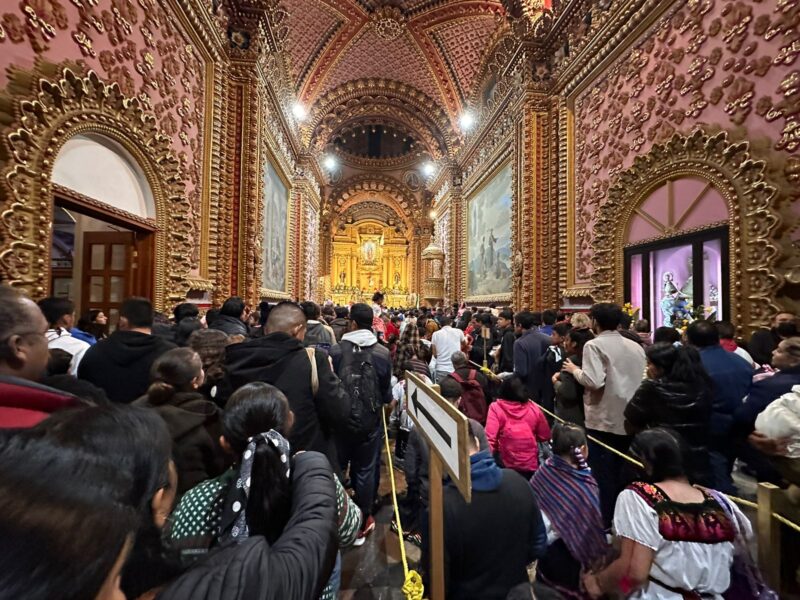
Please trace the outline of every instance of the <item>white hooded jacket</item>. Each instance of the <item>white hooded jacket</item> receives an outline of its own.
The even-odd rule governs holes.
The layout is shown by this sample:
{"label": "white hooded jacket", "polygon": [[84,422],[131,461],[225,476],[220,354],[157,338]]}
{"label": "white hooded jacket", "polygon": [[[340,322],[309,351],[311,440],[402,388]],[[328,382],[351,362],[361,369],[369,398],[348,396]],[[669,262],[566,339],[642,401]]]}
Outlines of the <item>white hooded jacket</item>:
{"label": "white hooded jacket", "polygon": [[788,438],[792,440],[788,445],[788,458],[800,458],[800,385],[795,385],[790,392],[783,395],[768,405],[766,409],[758,415],[755,423],[756,431],[774,439]]}

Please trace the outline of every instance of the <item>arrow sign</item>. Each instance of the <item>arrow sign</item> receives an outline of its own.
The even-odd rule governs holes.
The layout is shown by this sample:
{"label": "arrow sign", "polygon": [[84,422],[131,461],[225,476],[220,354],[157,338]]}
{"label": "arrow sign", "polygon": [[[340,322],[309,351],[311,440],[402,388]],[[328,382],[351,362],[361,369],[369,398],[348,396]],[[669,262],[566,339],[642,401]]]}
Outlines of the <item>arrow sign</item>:
{"label": "arrow sign", "polygon": [[419,432],[426,440],[432,452],[438,455],[451,478],[468,502],[471,497],[469,454],[467,443],[469,432],[468,418],[412,372],[406,372],[406,386],[408,411]]}

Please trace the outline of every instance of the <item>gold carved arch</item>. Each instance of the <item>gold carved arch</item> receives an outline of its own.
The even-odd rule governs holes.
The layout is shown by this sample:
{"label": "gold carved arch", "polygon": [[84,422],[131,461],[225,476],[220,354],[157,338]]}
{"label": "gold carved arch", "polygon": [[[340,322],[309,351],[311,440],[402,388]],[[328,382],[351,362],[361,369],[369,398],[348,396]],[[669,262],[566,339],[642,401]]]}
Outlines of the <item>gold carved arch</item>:
{"label": "gold carved arch", "polygon": [[158,130],[154,116],[146,112],[138,99],[125,97],[117,84],[105,84],[93,70],[83,76],[68,68],[58,70],[43,64],[36,72],[12,71],[6,93],[0,99],[0,117],[7,123],[0,147],[0,214],[0,276],[35,299],[46,295],[48,286],[53,196],[52,171],[56,157],[67,140],[80,133],[96,133],[113,139],[128,151],[142,169],[153,193],[156,210],[154,303],[159,308],[184,298],[188,287],[186,279],[190,272],[191,241],[190,206],[185,196],[181,168],[171,149],[171,140]]}
{"label": "gold carved arch", "polygon": [[[436,154],[435,158],[453,154],[460,142],[460,137],[443,108],[424,93],[407,84],[392,80],[370,78],[350,81],[326,93],[315,102],[307,125],[304,129],[304,141],[314,147],[324,146],[329,135],[341,124],[368,114],[390,114],[399,121],[413,127],[429,147],[430,152]],[[380,105],[380,110],[376,112],[368,109],[371,104]]]}
{"label": "gold carved arch", "polygon": [[[774,208],[778,190],[765,179],[765,163],[751,158],[749,144],[745,142],[731,143],[726,132],[711,135],[698,128],[687,136],[676,134],[664,144],[655,145],[648,153],[635,159],[633,166],[620,174],[608,192],[608,198],[598,211],[593,258],[593,297],[597,300],[623,300],[625,238],[631,221],[637,210],[656,188],[681,177],[698,177],[712,184],[727,202],[729,217],[731,313],[736,323],[748,330],[765,325],[776,311],[775,296],[783,281],[775,266],[781,252],[771,236],[780,224],[780,217]],[[674,232],[667,230],[664,237],[669,237]]]}
{"label": "gold carved arch", "polygon": [[367,199],[379,199],[392,208],[410,227],[419,219],[423,207],[413,194],[400,182],[389,176],[377,174],[365,174],[348,179],[332,191],[324,208],[324,212],[328,212],[332,214],[340,214],[358,202]]}

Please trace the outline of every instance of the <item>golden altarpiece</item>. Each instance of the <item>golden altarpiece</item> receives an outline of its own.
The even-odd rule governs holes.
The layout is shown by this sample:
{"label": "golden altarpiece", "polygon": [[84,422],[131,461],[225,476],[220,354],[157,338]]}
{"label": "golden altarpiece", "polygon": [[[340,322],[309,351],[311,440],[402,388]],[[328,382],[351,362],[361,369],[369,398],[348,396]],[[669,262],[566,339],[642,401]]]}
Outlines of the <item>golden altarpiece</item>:
{"label": "golden altarpiece", "polygon": [[341,226],[333,236],[331,244],[331,261],[330,270],[332,282],[331,298],[335,303],[344,305],[354,302],[370,302],[373,294],[380,290],[386,295],[385,301],[388,306],[402,306],[407,304],[409,293],[408,241],[400,230],[375,221],[366,221],[355,224],[348,224]]}

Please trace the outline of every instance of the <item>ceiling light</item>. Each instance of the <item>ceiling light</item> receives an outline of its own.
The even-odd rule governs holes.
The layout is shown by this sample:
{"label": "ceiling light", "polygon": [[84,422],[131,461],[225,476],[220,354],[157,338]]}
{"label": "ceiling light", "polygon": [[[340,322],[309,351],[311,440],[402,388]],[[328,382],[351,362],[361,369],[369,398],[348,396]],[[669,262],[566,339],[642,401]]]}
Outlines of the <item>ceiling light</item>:
{"label": "ceiling light", "polygon": [[422,165],[422,170],[423,174],[427,177],[430,177],[434,173],[436,169],[434,164],[430,162],[427,162]]}
{"label": "ceiling light", "polygon": [[461,127],[463,131],[468,131],[472,128],[475,123],[475,119],[472,113],[466,110],[460,117],[459,122]]}
{"label": "ceiling light", "polygon": [[305,107],[299,102],[295,102],[292,108],[292,112],[295,118],[299,121],[304,121],[307,116],[307,111]]}
{"label": "ceiling light", "polygon": [[332,171],[336,169],[337,165],[337,161],[335,157],[327,154],[323,161],[324,166],[328,171]]}
{"label": "ceiling light", "polygon": [[433,210],[433,209],[429,212],[429,216],[431,219],[435,219],[437,215],[436,210]]}

